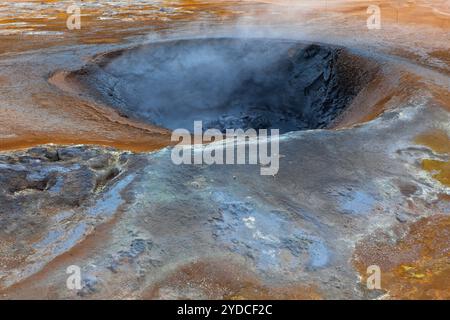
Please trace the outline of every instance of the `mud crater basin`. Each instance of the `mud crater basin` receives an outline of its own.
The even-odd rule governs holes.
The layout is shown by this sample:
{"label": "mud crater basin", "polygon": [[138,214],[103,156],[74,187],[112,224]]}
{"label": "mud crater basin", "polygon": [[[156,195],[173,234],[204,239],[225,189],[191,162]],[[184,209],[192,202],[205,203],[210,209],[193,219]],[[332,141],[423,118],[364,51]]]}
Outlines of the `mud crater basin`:
{"label": "mud crater basin", "polygon": [[275,128],[283,132],[308,129],[325,128],[335,121],[350,104],[354,98],[376,75],[378,67],[375,62],[354,54],[344,48],[289,40],[275,39],[207,38],[164,41],[100,55],[80,70],[75,71],[71,75],[100,100],[116,108],[121,115],[170,129],[184,128],[192,130],[194,121],[203,120],[203,129],[214,128],[220,129]]}

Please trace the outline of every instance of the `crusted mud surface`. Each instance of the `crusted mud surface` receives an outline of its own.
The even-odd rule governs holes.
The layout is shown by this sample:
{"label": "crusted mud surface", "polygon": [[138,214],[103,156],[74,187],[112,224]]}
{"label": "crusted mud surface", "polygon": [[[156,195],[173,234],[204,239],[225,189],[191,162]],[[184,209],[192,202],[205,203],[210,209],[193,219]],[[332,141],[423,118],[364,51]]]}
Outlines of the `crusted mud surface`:
{"label": "crusted mud surface", "polygon": [[[0,3],[0,297],[4,299],[24,298],[229,299],[418,299],[450,299],[450,72],[449,49],[450,9],[446,1],[418,1],[398,2],[381,1],[382,30],[366,30],[368,1],[327,1],[327,5],[285,1],[178,1],[157,3],[118,1],[115,7],[109,2],[85,1],[82,31],[67,31],[64,1],[12,1]],[[211,73],[195,72],[197,64],[185,64],[184,75],[196,76],[200,97],[190,100],[192,109],[203,107],[195,101],[214,101],[212,115],[199,109],[197,120],[209,121],[209,127],[245,126],[280,127],[277,119],[286,118],[280,143],[280,170],[276,176],[260,176],[260,167],[252,165],[176,165],[171,161],[170,130],[191,122],[193,113],[170,112],[178,106],[173,91],[180,91],[182,101],[188,98],[182,90],[193,85],[191,78],[177,81],[169,93],[148,90],[133,79],[142,66],[151,70],[153,62],[145,57],[158,53],[165,68],[173,67],[167,56],[208,50],[211,43],[225,65],[234,64],[242,73],[226,72],[228,83],[215,78],[208,88],[220,86],[221,95],[202,88],[202,82],[217,73],[217,58],[210,61]],[[66,269],[75,264],[82,270],[82,290],[68,290]],[[366,289],[367,267],[378,264],[382,273],[380,290]],[[277,51],[273,64],[241,64],[248,53],[251,62]],[[288,83],[278,96],[270,91],[275,83],[268,73]],[[151,84],[158,84],[149,72],[139,75]],[[168,113],[155,112],[160,107],[173,103]],[[261,107],[258,97],[271,102]],[[238,91],[244,82],[250,90]],[[175,46],[179,53],[166,52]],[[240,51],[242,43],[251,50]],[[174,74],[164,79],[172,83]],[[144,102],[156,98],[150,106]]]}

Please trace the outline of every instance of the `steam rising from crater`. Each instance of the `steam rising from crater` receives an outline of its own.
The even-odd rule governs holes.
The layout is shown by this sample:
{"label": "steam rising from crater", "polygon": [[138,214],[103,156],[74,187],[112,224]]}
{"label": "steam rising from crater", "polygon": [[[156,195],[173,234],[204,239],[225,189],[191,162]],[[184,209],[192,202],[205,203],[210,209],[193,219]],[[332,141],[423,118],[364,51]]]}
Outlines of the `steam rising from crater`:
{"label": "steam rising from crater", "polygon": [[276,128],[283,132],[327,127],[348,105],[357,94],[373,77],[374,71],[366,62],[356,58],[341,48],[328,47],[288,40],[224,38],[194,39],[159,42],[124,51],[118,51],[102,56],[75,74],[106,102],[117,108],[122,115],[171,129],[182,128],[192,129],[194,121],[202,119],[205,128],[229,129],[264,128]]}

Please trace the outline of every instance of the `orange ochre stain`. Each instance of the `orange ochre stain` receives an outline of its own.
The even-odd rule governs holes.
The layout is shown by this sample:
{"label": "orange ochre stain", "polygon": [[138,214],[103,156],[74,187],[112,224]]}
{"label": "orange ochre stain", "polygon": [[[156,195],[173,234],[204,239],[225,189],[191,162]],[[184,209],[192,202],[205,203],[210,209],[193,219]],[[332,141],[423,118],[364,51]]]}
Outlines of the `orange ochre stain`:
{"label": "orange ochre stain", "polygon": [[298,284],[293,284],[282,286],[270,286],[266,285],[252,272],[245,267],[236,263],[230,263],[230,260],[224,260],[220,258],[208,258],[191,262],[183,265],[177,268],[162,280],[146,289],[142,294],[142,299],[157,299],[164,298],[164,292],[170,291],[180,295],[178,298],[185,298],[182,292],[188,292],[192,290],[197,290],[199,295],[207,299],[246,300],[280,299],[295,300],[319,300],[323,298],[314,286]]}
{"label": "orange ochre stain", "polygon": [[381,268],[381,283],[382,289],[388,292],[390,298],[395,299],[450,299],[450,217],[445,215],[434,215],[422,219],[410,225],[405,234],[395,241],[389,240],[389,235],[383,231],[373,234],[357,244],[354,257],[354,265],[362,276],[362,284],[367,280],[366,272],[368,266],[377,265]]}
{"label": "orange ochre stain", "polygon": [[[450,138],[446,132],[442,130],[434,130],[422,134],[416,137],[415,142],[418,144],[423,145],[428,147],[434,151],[440,154],[450,154]],[[441,183],[446,186],[450,186],[450,162],[446,161],[430,159],[423,159],[422,162],[422,169],[432,174],[433,178]]]}
{"label": "orange ochre stain", "polygon": [[431,173],[434,179],[438,180],[439,182],[448,187],[450,187],[450,162],[446,161],[434,160],[428,159],[424,159],[422,162],[422,168],[427,171]]}
{"label": "orange ochre stain", "polygon": [[13,151],[26,149],[41,145],[45,145],[52,144],[64,146],[67,145],[87,145],[105,147],[109,147],[124,151],[139,152],[150,152],[159,150],[171,144],[168,136],[159,136],[157,137],[150,135],[143,137],[136,138],[131,136],[128,141],[123,138],[121,140],[113,139],[103,139],[95,137],[91,139],[86,137],[66,136],[59,134],[56,136],[22,136],[17,139],[0,139],[0,151]]}

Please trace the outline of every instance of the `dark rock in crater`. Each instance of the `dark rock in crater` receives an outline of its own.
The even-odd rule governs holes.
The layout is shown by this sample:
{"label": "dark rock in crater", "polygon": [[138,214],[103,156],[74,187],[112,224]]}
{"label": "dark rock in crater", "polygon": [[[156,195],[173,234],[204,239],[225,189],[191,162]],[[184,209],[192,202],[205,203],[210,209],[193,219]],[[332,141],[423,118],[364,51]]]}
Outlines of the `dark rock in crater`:
{"label": "dark rock in crater", "polygon": [[181,128],[192,129],[194,120],[203,120],[203,129],[214,128],[220,129],[275,128],[283,132],[326,127],[349,105],[362,88],[372,80],[379,68],[374,62],[353,54],[342,48],[303,43],[296,41],[268,39],[221,39],[206,39],[183,40],[155,43],[128,50],[118,51],[101,56],[81,70],[74,72],[73,76],[83,83],[99,98],[118,109],[119,114],[172,129]]}

